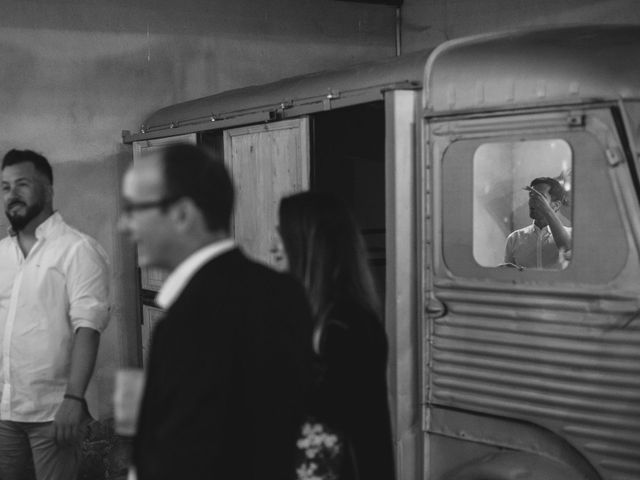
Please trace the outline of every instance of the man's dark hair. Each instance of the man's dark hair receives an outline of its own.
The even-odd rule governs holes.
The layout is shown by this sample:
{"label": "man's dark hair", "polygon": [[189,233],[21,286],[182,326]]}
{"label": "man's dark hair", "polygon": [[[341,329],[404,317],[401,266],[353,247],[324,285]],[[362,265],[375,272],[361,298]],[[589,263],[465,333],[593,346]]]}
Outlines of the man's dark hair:
{"label": "man's dark hair", "polygon": [[45,157],[31,150],[21,150],[13,149],[6,153],[3,159],[1,169],[3,170],[8,166],[14,165],[27,162],[33,164],[36,171],[43,175],[48,179],[50,184],[53,184],[53,175],[51,166]]}
{"label": "man's dark hair", "polygon": [[563,206],[567,203],[565,190],[558,180],[550,177],[538,177],[531,181],[530,186],[532,187],[539,184],[545,184],[549,186],[549,194],[552,201],[560,201]]}
{"label": "man's dark hair", "polygon": [[229,231],[234,201],[234,190],[230,176],[223,162],[212,158],[203,148],[194,145],[181,143],[169,146],[163,151],[161,158],[163,165],[166,196],[173,199],[184,197],[190,198],[201,211],[205,219],[207,226],[211,231],[222,230]]}

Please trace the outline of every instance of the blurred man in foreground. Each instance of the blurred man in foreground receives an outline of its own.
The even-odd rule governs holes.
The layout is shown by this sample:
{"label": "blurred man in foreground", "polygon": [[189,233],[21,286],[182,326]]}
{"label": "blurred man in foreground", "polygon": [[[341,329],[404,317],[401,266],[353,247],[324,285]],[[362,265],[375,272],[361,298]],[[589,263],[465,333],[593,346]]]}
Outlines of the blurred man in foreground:
{"label": "blurred man in foreground", "polygon": [[303,400],[307,389],[311,354],[311,322],[309,308],[302,288],[287,275],[275,272],[246,258],[229,235],[234,196],[231,179],[223,164],[212,159],[201,149],[191,145],[181,144],[169,147],[158,155],[138,161],[126,174],[123,185],[124,211],[120,226],[138,246],[140,264],[171,271],[155,301],[167,312],[153,334],[147,378],[134,445],[133,463],[139,480],[166,480],[180,478],[233,480],[286,479],[293,474],[295,444],[303,412]]}

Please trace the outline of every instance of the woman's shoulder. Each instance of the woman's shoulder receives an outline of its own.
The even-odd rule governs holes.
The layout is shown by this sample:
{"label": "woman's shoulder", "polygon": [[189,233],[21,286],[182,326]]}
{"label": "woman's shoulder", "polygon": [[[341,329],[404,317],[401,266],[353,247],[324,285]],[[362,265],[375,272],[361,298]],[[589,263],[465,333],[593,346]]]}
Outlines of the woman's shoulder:
{"label": "woman's shoulder", "polygon": [[342,301],[335,304],[329,313],[325,328],[327,337],[338,337],[363,340],[368,339],[377,343],[381,337],[385,337],[384,327],[381,319],[375,312],[351,301]]}
{"label": "woman's shoulder", "polygon": [[380,365],[383,370],[385,368],[388,351],[388,343],[383,323],[376,314],[360,306],[345,302],[332,309],[331,315],[327,319],[322,336],[321,345],[321,356],[327,360],[341,363],[343,368],[360,368],[366,364],[368,370],[377,371],[376,365]]}

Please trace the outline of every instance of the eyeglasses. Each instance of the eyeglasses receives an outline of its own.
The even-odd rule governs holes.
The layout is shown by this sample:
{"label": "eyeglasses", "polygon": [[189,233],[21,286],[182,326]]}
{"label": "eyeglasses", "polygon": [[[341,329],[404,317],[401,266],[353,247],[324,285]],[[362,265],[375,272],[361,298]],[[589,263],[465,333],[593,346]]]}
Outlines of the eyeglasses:
{"label": "eyeglasses", "polygon": [[127,200],[123,200],[122,209],[123,214],[128,215],[134,212],[139,211],[155,208],[165,208],[176,202],[182,198],[181,196],[176,196],[172,197],[163,198],[156,200],[141,202],[131,202]]}

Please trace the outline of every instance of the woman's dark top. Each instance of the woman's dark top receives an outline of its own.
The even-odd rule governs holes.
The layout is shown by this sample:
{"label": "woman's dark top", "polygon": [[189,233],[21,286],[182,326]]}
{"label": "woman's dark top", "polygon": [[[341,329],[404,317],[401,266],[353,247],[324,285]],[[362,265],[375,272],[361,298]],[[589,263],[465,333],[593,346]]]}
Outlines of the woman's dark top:
{"label": "woman's dark top", "polygon": [[319,420],[343,433],[348,444],[340,480],[391,480],[395,478],[386,375],[388,347],[386,336],[382,323],[375,315],[351,303],[343,302],[332,309],[320,341],[320,350],[314,394],[311,401],[311,413]]}

